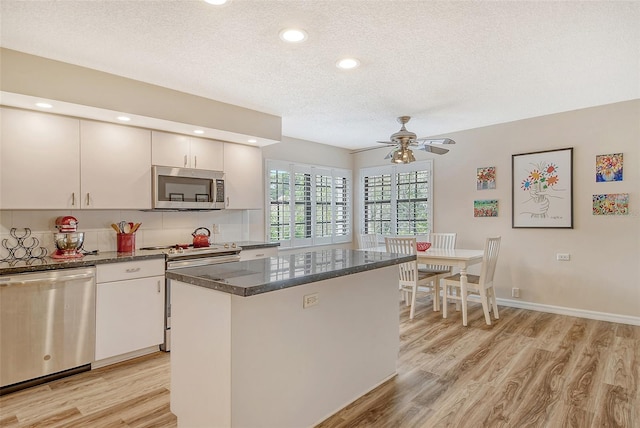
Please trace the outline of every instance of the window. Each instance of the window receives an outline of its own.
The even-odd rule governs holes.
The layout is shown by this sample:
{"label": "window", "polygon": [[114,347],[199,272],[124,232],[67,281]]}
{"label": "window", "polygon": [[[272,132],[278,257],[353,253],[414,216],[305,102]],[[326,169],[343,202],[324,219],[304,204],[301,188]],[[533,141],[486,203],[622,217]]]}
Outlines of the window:
{"label": "window", "polygon": [[393,165],[361,169],[362,197],[362,233],[366,234],[375,233],[385,235],[427,235],[432,227],[432,191],[431,182],[432,160],[403,165]]}
{"label": "window", "polygon": [[269,199],[267,227],[270,242],[280,242],[281,247],[294,247],[347,242],[351,242],[351,207],[350,203],[351,179],[351,171],[324,167],[297,164],[283,161],[267,160],[268,188]]}

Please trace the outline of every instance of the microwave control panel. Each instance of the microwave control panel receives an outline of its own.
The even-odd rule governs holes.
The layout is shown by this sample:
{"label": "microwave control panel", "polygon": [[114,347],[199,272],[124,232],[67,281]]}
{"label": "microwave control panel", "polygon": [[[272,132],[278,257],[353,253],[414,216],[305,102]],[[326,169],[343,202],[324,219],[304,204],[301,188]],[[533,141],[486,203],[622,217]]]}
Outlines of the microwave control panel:
{"label": "microwave control panel", "polygon": [[224,203],[225,194],[224,187],[224,180],[222,179],[216,179],[216,187],[215,198],[215,202],[220,202]]}

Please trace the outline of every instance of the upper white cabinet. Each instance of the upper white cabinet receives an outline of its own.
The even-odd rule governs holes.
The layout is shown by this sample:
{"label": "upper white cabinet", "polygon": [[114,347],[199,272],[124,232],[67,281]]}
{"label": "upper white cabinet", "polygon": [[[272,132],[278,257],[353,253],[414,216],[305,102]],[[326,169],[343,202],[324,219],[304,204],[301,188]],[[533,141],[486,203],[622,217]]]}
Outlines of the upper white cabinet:
{"label": "upper white cabinet", "polygon": [[224,144],[219,141],[157,131],[152,131],[152,164],[166,166],[203,169],[221,171],[223,170],[223,154]]}
{"label": "upper white cabinet", "polygon": [[82,120],[81,125],[81,207],[96,209],[151,209],[151,134],[148,130],[106,123]]}
{"label": "upper white cabinet", "polygon": [[0,170],[2,187],[0,205],[1,209],[76,209],[80,207],[80,163],[79,120],[65,117],[42,113],[3,108],[1,112],[1,148],[2,152]]}
{"label": "upper white cabinet", "polygon": [[230,143],[224,143],[224,162],[226,202],[226,208],[231,209],[260,209],[264,208],[263,164],[261,149],[256,147]]}
{"label": "upper white cabinet", "polygon": [[12,109],[2,109],[2,152],[0,170],[2,187],[0,205],[1,209],[147,209],[151,207],[151,150],[150,131],[141,129],[106,123],[81,120],[50,114]]}

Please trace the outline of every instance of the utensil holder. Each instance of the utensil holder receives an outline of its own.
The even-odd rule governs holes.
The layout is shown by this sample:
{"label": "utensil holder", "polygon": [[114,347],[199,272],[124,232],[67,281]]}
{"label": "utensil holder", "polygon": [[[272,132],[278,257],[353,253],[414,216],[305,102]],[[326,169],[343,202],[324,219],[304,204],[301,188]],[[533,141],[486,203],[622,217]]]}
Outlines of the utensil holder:
{"label": "utensil holder", "polygon": [[117,233],[117,253],[131,253],[135,251],[135,234],[129,233]]}

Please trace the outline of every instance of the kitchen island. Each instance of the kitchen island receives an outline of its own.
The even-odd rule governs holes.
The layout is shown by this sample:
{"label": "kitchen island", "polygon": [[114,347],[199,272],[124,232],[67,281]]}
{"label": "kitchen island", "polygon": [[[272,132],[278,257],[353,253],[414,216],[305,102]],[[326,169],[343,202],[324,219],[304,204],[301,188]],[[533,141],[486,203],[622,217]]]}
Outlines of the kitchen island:
{"label": "kitchen island", "polygon": [[416,257],[365,251],[341,250],[309,251],[257,260],[181,269],[167,273],[172,289],[171,411],[178,416],[178,427],[307,427],[316,424],[395,375],[399,343],[398,287],[397,264],[409,261]]}

